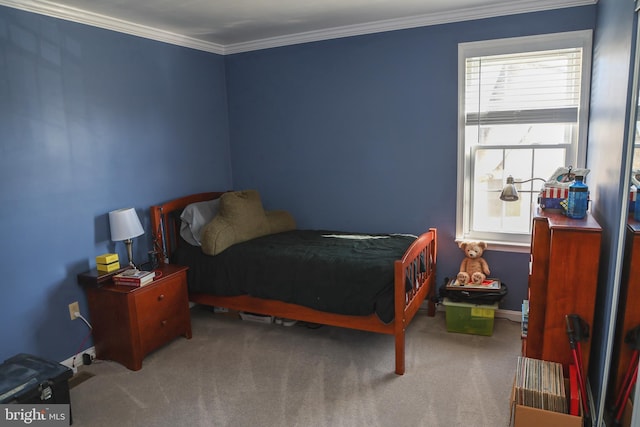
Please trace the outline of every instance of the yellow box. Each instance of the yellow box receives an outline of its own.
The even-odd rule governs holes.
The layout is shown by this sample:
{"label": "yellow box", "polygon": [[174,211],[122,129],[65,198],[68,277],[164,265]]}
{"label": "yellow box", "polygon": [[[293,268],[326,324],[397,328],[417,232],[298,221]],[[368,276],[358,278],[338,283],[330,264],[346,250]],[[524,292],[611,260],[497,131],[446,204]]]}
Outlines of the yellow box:
{"label": "yellow box", "polygon": [[96,267],[99,272],[107,273],[115,271],[119,269],[120,269],[120,265],[119,261],[118,261],[107,264],[97,264]]}
{"label": "yellow box", "polygon": [[96,257],[96,263],[99,264],[110,264],[116,262],[120,261],[119,260],[118,254],[114,253],[108,253],[97,256]]}

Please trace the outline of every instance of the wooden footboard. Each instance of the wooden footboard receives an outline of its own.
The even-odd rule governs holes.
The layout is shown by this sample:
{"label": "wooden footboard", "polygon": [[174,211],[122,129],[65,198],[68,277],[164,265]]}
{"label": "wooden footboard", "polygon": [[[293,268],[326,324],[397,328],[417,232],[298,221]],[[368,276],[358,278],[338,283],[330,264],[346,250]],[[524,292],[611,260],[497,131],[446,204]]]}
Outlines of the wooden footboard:
{"label": "wooden footboard", "polygon": [[[401,376],[405,371],[405,330],[426,298],[429,305],[429,315],[435,315],[435,306],[433,300],[436,285],[437,231],[433,227],[418,237],[407,250],[402,258],[396,261],[394,267],[394,278],[395,318],[390,324],[383,324],[375,314],[367,316],[352,316],[323,312],[302,306],[279,301],[257,298],[246,295],[227,297],[198,293],[190,293],[190,300],[195,303],[315,323],[386,334],[395,335],[395,373]],[[223,193],[211,192],[189,196],[160,205],[151,207],[151,222],[156,250],[162,262],[167,262],[173,250],[176,246],[175,241],[179,227],[179,218],[171,212],[183,209],[187,204],[217,198]]]}
{"label": "wooden footboard", "polygon": [[395,262],[395,314],[394,323],[396,374],[401,375],[405,372],[405,330],[426,298],[428,302],[428,315],[435,316],[435,308],[434,297],[436,278],[437,239],[437,232],[436,228],[431,228],[428,232],[424,233],[410,246],[401,259]]}

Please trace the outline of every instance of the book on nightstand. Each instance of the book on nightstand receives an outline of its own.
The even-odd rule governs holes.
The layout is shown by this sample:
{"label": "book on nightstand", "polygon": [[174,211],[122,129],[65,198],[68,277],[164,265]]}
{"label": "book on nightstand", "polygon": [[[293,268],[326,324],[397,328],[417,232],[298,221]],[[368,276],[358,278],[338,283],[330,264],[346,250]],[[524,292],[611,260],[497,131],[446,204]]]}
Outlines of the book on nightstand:
{"label": "book on nightstand", "polygon": [[123,286],[140,287],[152,282],[155,276],[155,272],[151,271],[143,271],[135,269],[129,269],[121,273],[114,275],[112,279],[114,284]]}

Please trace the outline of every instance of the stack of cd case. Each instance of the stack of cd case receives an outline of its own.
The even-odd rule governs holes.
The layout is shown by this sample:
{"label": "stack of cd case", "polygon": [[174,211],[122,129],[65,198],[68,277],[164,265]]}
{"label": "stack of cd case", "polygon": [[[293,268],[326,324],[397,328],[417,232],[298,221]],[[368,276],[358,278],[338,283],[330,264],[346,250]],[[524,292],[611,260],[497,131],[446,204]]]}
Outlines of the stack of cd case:
{"label": "stack of cd case", "polygon": [[568,410],[562,364],[553,362],[519,356],[516,371],[514,399],[516,404],[518,404],[540,409],[552,411],[566,414]]}

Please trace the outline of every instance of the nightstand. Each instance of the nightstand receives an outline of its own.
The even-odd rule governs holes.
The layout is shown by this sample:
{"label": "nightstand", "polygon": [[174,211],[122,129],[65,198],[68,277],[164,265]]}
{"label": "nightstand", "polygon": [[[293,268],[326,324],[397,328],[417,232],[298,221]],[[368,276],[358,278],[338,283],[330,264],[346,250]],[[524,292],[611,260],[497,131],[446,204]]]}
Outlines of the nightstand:
{"label": "nightstand", "polygon": [[133,371],[141,369],[143,357],[181,335],[190,340],[192,334],[187,289],[186,271],[189,267],[167,264],[158,268],[163,275],[144,287],[136,288],[114,285],[110,279],[99,282],[95,280],[95,272],[89,272],[78,275],[78,281],[85,286],[93,331],[93,337],[97,359],[115,360]]}

